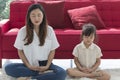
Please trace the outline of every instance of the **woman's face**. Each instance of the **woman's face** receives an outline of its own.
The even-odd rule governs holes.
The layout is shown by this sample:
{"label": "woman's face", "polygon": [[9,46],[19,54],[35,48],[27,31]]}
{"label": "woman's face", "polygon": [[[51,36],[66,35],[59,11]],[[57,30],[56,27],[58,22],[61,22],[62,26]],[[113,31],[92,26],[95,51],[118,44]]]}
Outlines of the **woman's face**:
{"label": "woman's face", "polygon": [[30,14],[30,18],[32,23],[33,23],[34,26],[38,26],[42,23],[43,17],[43,13],[39,10],[41,9],[34,9],[36,10],[32,10]]}
{"label": "woman's face", "polygon": [[95,36],[96,35],[92,34],[89,36],[83,36],[83,40],[84,44],[88,46],[91,45],[91,42],[92,44],[95,38]]}

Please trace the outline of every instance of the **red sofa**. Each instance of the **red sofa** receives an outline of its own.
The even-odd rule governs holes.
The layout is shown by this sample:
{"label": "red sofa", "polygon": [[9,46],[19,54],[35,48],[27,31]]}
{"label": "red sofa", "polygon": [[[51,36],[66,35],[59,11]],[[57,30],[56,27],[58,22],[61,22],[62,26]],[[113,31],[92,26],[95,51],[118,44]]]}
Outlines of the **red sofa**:
{"label": "red sofa", "polygon": [[[101,57],[107,59],[113,58],[111,59],[120,59],[120,0],[53,0],[55,1],[47,0],[42,0],[37,2],[38,3],[40,3],[44,8],[48,19],[49,25],[51,25],[54,29],[57,36],[57,38],[60,44],[60,46],[56,51],[55,59],[69,59],[73,58],[72,53],[72,51],[75,45],[79,43],[81,41],[80,37],[81,31],[81,25],[86,22],[85,20],[94,24],[97,25],[97,29],[98,39],[97,44],[101,47],[103,55],[105,56]],[[18,58],[17,51],[13,46],[17,33],[19,29],[20,28],[25,25],[25,20],[26,12],[30,4],[37,3],[34,1],[28,1],[24,0],[26,1],[15,1],[11,2],[10,7],[10,15],[9,19],[7,19],[0,21],[0,60],[4,58],[10,59],[17,58]]]}

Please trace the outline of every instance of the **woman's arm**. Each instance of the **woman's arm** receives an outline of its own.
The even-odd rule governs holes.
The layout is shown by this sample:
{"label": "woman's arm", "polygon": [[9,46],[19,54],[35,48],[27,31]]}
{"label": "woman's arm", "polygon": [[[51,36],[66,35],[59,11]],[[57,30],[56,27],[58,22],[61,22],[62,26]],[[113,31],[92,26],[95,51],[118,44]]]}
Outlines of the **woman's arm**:
{"label": "woman's arm", "polygon": [[18,54],[20,58],[27,67],[30,65],[25,55],[24,54],[23,50],[18,50]]}
{"label": "woman's arm", "polygon": [[48,69],[51,64],[53,59],[54,59],[55,51],[56,50],[52,50],[51,52],[50,50],[50,53],[48,57],[48,61],[46,65],[47,66],[41,66],[39,67],[39,71],[43,72],[47,70],[48,70]]}
{"label": "woman's arm", "polygon": [[52,61],[54,58],[55,54],[55,50],[51,50],[53,51],[50,51],[50,53],[48,57],[48,61],[46,66],[49,68],[50,64],[51,66]]}
{"label": "woman's arm", "polygon": [[25,55],[24,54],[23,50],[18,50],[18,54],[20,58],[23,62],[29,69],[37,71],[38,69],[39,68],[31,65],[30,65]]}

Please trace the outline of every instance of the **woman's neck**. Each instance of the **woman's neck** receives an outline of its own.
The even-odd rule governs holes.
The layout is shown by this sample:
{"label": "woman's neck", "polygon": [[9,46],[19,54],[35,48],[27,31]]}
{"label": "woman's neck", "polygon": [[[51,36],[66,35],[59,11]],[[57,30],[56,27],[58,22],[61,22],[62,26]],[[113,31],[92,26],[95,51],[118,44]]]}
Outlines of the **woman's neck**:
{"label": "woman's neck", "polygon": [[34,29],[37,35],[39,34],[39,27],[34,27]]}

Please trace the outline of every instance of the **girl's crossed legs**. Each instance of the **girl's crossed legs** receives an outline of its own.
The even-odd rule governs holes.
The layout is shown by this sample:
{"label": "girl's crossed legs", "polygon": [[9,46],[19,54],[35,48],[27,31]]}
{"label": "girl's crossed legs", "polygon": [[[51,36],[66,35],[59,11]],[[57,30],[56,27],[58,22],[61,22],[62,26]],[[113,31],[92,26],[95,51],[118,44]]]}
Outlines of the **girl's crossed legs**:
{"label": "girl's crossed legs", "polygon": [[85,73],[81,71],[76,68],[71,68],[67,69],[68,76],[69,75],[72,77],[79,77],[77,78],[81,77],[85,77],[93,79],[102,80],[110,80],[110,75],[104,71],[100,70],[92,73]]}

